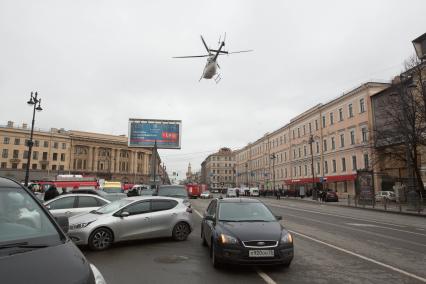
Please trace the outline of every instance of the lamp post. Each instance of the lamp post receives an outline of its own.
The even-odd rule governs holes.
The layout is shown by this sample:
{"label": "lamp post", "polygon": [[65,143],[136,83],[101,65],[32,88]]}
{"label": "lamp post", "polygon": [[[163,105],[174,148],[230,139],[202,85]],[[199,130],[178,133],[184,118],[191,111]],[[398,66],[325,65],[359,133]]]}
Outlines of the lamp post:
{"label": "lamp post", "polygon": [[28,105],[33,106],[32,126],[31,127],[30,138],[28,142],[28,153],[26,169],[25,180],[25,184],[26,188],[28,186],[29,174],[29,169],[31,161],[32,149],[34,143],[33,142],[33,135],[35,120],[35,114],[36,110],[38,111],[42,111],[41,104],[41,98],[38,97],[38,93],[33,94],[33,92],[31,92],[30,100],[27,103]]}
{"label": "lamp post", "polygon": [[313,199],[313,200],[317,200],[317,194],[315,186],[315,180],[314,163],[313,148],[314,138],[312,134],[311,134],[309,138],[308,142],[310,146],[311,156],[311,164],[312,182],[312,187],[313,193],[312,191]]}
{"label": "lamp post", "polygon": [[249,187],[248,182],[248,163],[245,163],[246,173],[246,187]]}
{"label": "lamp post", "polygon": [[274,153],[270,155],[270,159],[272,160],[273,174],[273,190],[275,196],[275,164],[276,154]]}

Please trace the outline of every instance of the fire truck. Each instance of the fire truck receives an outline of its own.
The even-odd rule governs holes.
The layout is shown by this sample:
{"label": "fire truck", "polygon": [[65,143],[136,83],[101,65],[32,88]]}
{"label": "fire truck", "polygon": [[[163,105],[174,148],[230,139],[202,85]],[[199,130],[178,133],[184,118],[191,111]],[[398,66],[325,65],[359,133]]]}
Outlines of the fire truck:
{"label": "fire truck", "polygon": [[186,188],[189,196],[189,198],[196,198],[200,197],[201,193],[201,190],[200,185],[196,184],[186,184]]}
{"label": "fire truck", "polygon": [[97,189],[99,188],[99,183],[96,177],[85,176],[77,175],[58,175],[55,179],[51,180],[51,179],[40,180],[32,183],[32,185],[37,184],[44,193],[51,185],[55,185],[60,193],[62,188],[67,188],[67,190],[71,190],[79,188],[83,188],[88,189],[88,188]]}

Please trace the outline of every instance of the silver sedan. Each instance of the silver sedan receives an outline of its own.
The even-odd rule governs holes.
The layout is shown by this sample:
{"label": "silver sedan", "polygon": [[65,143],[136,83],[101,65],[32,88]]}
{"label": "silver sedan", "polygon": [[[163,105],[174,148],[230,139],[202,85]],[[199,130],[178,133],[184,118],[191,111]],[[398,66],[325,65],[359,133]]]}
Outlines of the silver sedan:
{"label": "silver sedan", "polygon": [[57,197],[44,203],[44,204],[55,217],[61,216],[65,216],[69,217],[88,212],[95,210],[111,202],[110,201],[97,195],[87,194],[65,194]]}
{"label": "silver sedan", "polygon": [[135,197],[130,197],[115,201],[95,211],[69,218],[69,230],[68,234],[73,241],[78,245],[87,245],[94,250],[102,250],[108,248],[113,243],[126,240],[142,239],[162,237],[171,237],[178,241],[186,240],[193,228],[192,213],[192,209],[186,206],[182,199],[169,197],[151,196],[139,196]]}

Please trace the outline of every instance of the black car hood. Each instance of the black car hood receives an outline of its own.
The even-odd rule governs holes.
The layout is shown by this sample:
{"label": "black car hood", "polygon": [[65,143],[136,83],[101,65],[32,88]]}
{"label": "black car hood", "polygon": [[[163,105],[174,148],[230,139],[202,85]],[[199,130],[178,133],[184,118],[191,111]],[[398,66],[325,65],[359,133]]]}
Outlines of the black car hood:
{"label": "black car hood", "polygon": [[63,284],[68,283],[72,284],[87,283],[94,283],[94,279],[89,264],[78,248],[69,240],[58,245],[10,255],[0,255],[0,268],[1,282],[8,283],[41,283],[45,284],[52,283],[59,283]]}
{"label": "black car hood", "polygon": [[220,226],[224,233],[238,238],[242,241],[259,240],[274,240],[279,241],[281,237],[281,233],[283,228],[279,222],[218,222],[217,226]]}

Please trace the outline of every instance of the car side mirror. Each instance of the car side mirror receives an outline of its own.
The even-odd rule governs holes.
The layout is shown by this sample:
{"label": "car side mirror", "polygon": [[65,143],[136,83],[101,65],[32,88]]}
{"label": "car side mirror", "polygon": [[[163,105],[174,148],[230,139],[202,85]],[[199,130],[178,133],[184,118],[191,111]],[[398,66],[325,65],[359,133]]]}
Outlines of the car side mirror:
{"label": "car side mirror", "polygon": [[57,216],[59,217],[55,217],[55,219],[58,224],[65,233],[67,233],[69,230],[69,220],[67,216]]}
{"label": "car side mirror", "polygon": [[215,217],[211,215],[206,215],[205,218],[205,220],[209,221],[213,221],[214,222],[215,221]]}
{"label": "car side mirror", "polygon": [[48,209],[51,209],[51,206],[49,205],[44,206]]}
{"label": "car side mirror", "polygon": [[125,211],[124,211],[120,213],[120,217],[127,217],[131,214],[129,212]]}
{"label": "car side mirror", "polygon": [[282,220],[282,216],[275,216],[277,220]]}

